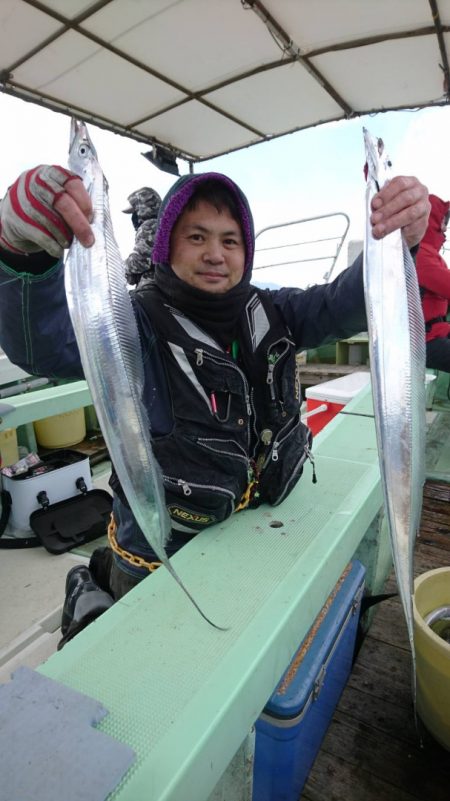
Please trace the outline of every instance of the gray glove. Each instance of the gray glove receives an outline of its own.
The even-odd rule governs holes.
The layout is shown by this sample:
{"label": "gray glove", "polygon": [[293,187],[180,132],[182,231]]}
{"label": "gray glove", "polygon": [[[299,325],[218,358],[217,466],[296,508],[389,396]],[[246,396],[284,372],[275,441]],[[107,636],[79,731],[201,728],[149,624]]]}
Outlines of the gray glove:
{"label": "gray glove", "polygon": [[40,165],[30,170],[23,172],[9,189],[0,205],[0,246],[14,253],[23,254],[45,251],[56,258],[60,258],[64,248],[69,247],[73,236],[71,231],[62,218],[54,208],[54,203],[62,193],[67,182],[79,177],[64,168],[56,165]]}

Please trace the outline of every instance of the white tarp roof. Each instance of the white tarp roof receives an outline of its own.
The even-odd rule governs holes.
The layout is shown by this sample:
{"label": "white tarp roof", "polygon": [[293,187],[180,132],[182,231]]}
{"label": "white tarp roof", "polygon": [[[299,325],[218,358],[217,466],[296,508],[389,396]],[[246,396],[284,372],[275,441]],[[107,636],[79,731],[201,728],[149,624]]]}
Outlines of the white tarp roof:
{"label": "white tarp roof", "polygon": [[374,111],[416,107],[448,102],[448,57],[450,50],[450,0],[229,0],[15,0],[0,0],[0,80],[3,91],[62,112],[73,113],[98,125],[152,144],[163,144],[187,160],[198,161],[317,124]]}

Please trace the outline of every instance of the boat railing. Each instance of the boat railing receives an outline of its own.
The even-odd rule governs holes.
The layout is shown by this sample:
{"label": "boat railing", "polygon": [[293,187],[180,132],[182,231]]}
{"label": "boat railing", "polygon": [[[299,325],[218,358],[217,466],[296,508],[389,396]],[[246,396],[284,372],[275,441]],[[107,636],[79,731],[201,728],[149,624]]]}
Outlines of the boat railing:
{"label": "boat railing", "polygon": [[[349,229],[350,219],[345,212],[335,212],[311,217],[291,220],[264,227],[257,232],[254,265],[254,271],[267,271],[262,275],[270,281],[273,274],[269,271],[276,271],[277,279],[283,269],[282,285],[294,285],[294,280],[300,281],[303,288],[312,283],[325,283],[329,281],[333,273]],[[325,272],[319,273],[318,267],[325,268]]]}

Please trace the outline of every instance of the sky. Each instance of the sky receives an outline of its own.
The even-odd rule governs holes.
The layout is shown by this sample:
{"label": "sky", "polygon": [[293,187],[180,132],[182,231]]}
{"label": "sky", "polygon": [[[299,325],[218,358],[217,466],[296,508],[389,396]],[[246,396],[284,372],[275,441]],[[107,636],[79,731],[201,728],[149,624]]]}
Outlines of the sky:
{"label": "sky", "polygon": [[[269,225],[324,215],[341,215],[326,218],[311,226],[290,226],[282,233],[289,241],[330,239],[326,245],[310,245],[302,253],[309,256],[334,255],[339,239],[347,225],[344,215],[349,216],[350,224],[334,271],[335,275],[347,265],[348,243],[364,237],[365,187],[363,176],[364,153],[362,127],[367,127],[373,135],[382,136],[393,163],[394,174],[415,175],[428,186],[429,191],[446,199],[450,199],[450,107],[441,107],[407,112],[389,112],[342,122],[325,124],[199,164],[195,168],[196,172],[212,170],[226,173],[239,184],[248,197],[254,215],[256,232]],[[40,163],[67,164],[71,118],[0,93],[0,148],[3,155],[3,165],[0,178],[0,197],[22,171]],[[110,188],[110,203],[115,233],[123,258],[133,249],[134,234],[129,215],[123,214],[129,193],[142,186],[152,186],[163,196],[176,179],[154,167],[140,154],[147,149],[143,144],[90,125],[89,129]],[[322,280],[332,260],[314,262],[259,270],[256,276],[262,281],[281,285],[303,286]],[[268,258],[263,254],[257,263],[288,262],[293,251],[286,247],[277,258]],[[261,246],[269,246],[268,233],[259,239]],[[180,173],[188,172],[187,164],[179,159]]]}

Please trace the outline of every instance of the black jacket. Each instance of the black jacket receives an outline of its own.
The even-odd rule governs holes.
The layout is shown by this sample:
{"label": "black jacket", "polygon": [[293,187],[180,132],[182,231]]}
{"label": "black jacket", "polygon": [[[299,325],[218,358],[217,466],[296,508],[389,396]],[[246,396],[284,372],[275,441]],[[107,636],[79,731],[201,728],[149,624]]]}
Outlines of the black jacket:
{"label": "black jacket", "polygon": [[[163,473],[167,504],[175,529],[193,533],[226,518],[236,509],[265,502],[275,505],[282,501],[299,480],[312,440],[310,432],[300,419],[301,398],[295,346],[290,331],[268,293],[254,288],[243,312],[239,340],[239,356],[237,361],[206,333],[181,313],[164,302],[157,287],[151,286],[136,295],[136,302],[153,323],[168,383],[173,425],[166,435],[153,438],[154,451]],[[126,504],[116,477],[111,484]],[[257,331],[252,323],[256,318],[260,323]]]}

